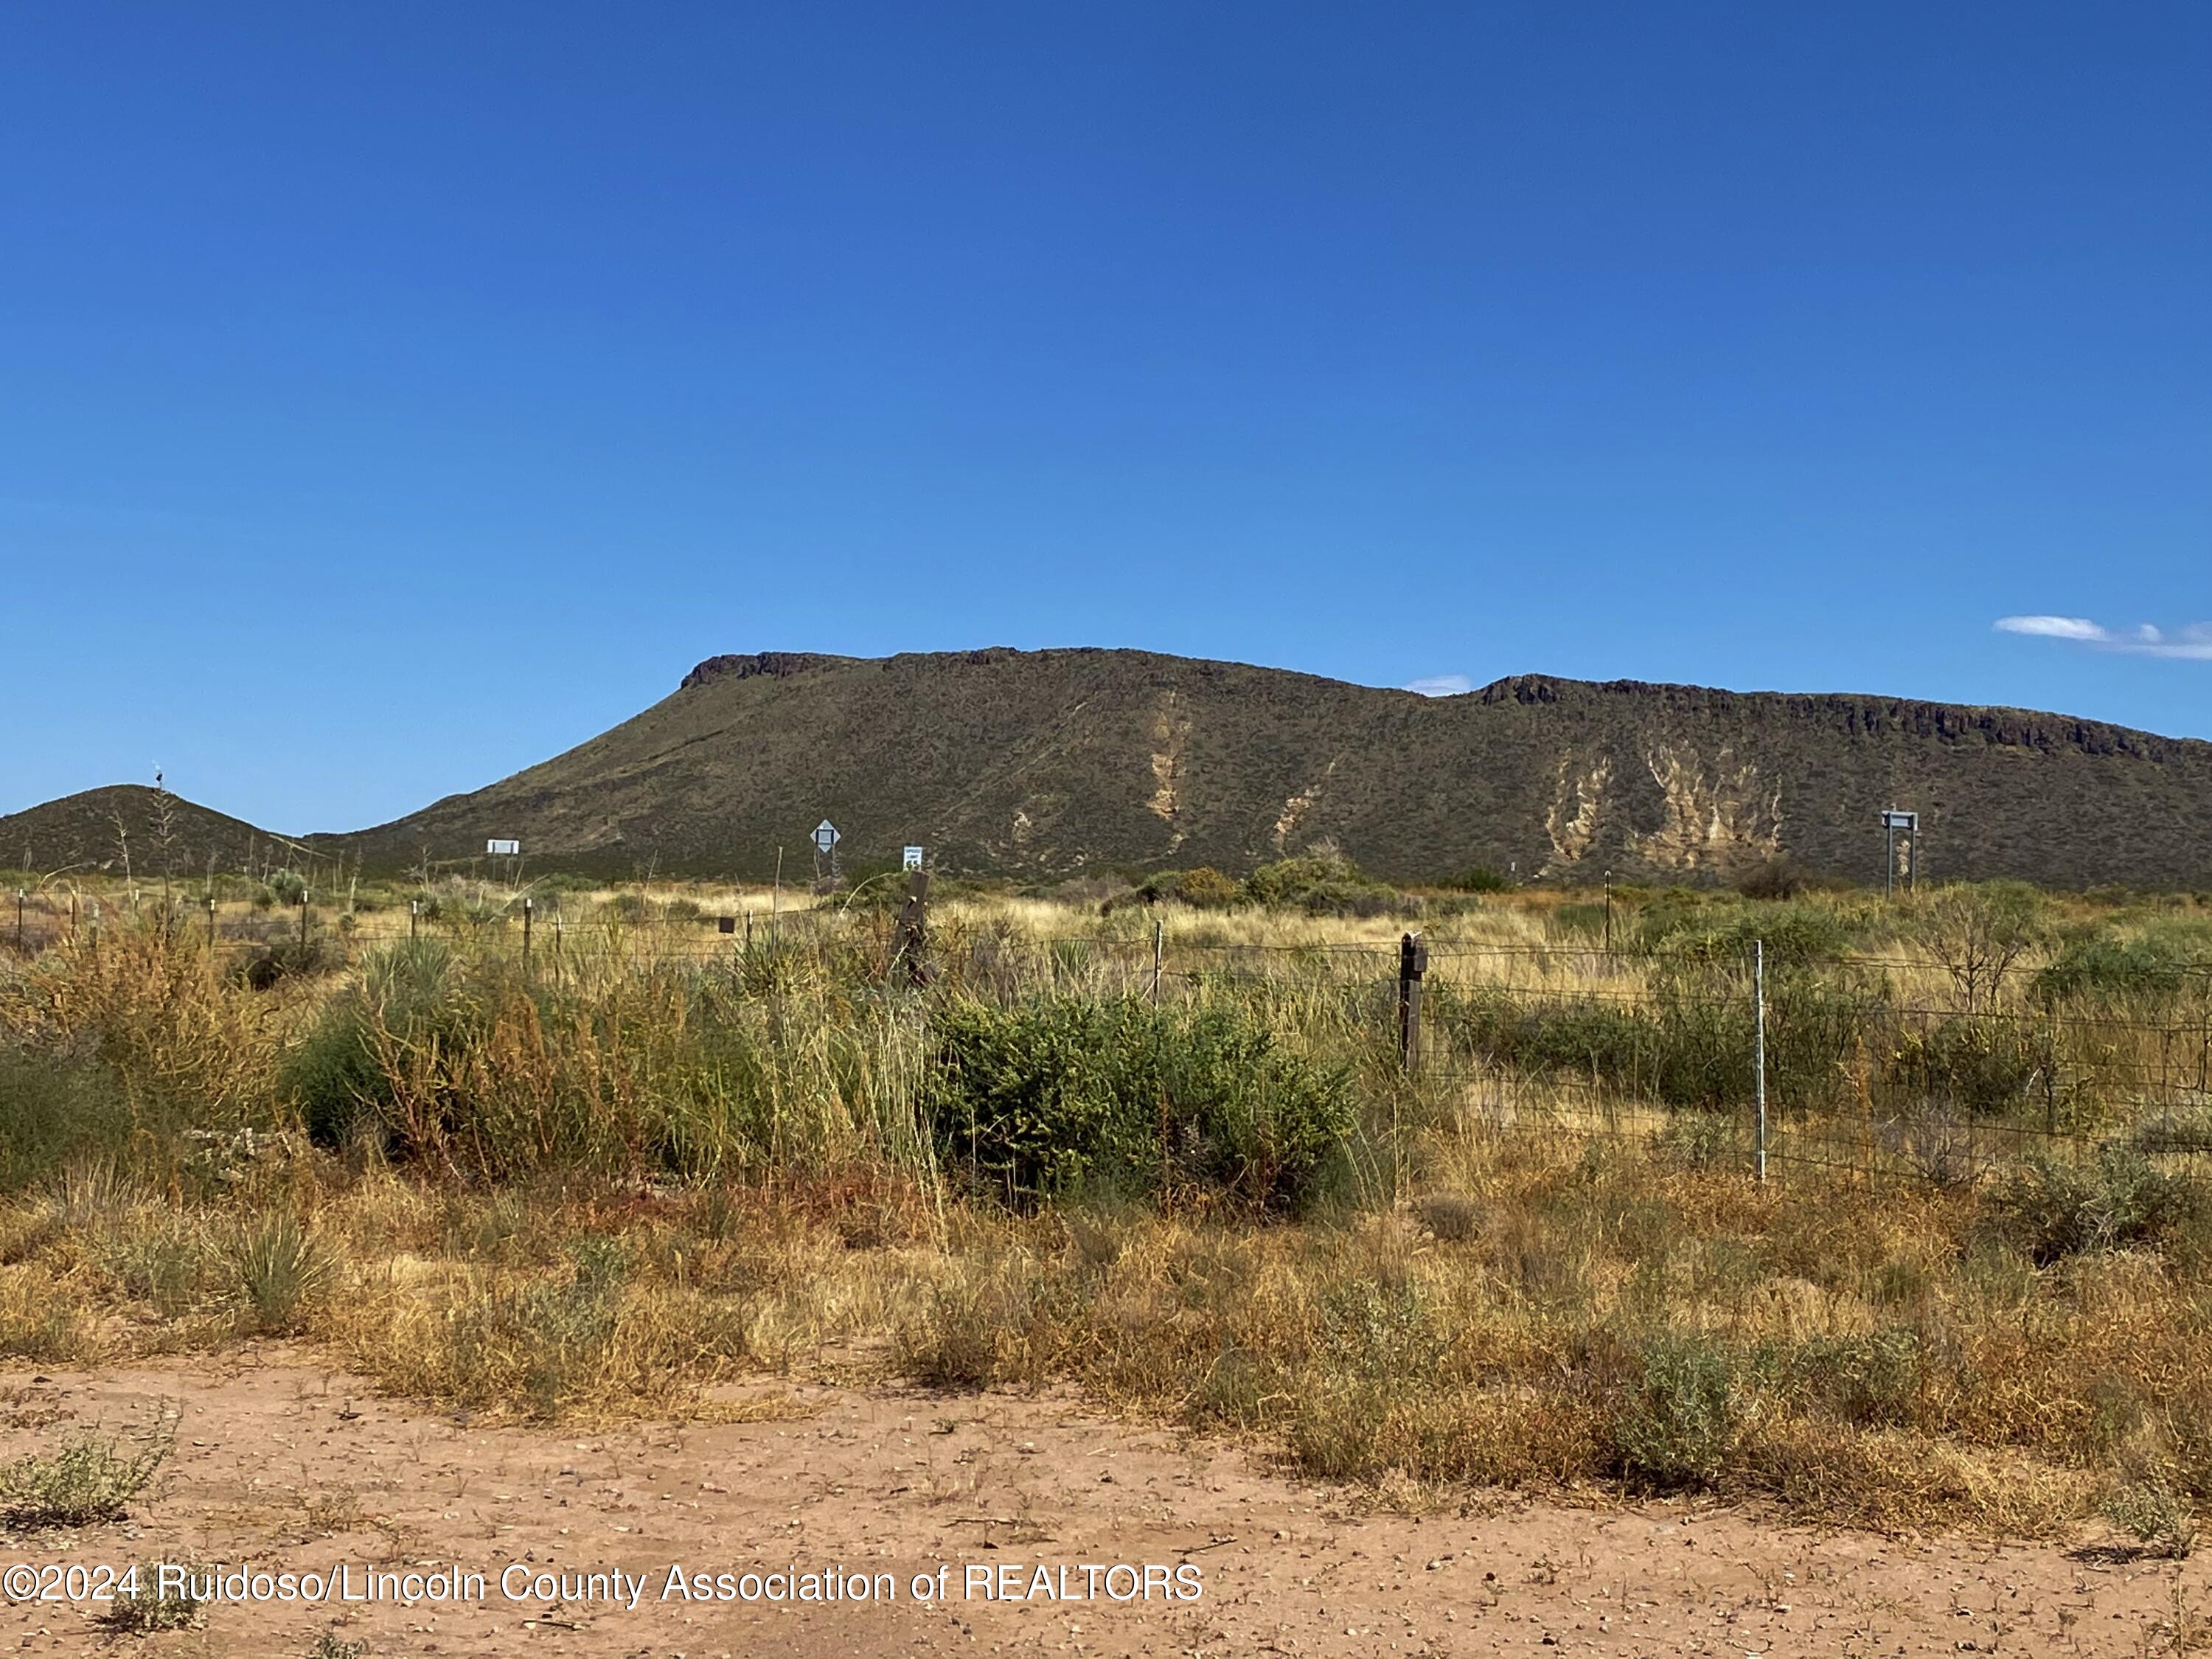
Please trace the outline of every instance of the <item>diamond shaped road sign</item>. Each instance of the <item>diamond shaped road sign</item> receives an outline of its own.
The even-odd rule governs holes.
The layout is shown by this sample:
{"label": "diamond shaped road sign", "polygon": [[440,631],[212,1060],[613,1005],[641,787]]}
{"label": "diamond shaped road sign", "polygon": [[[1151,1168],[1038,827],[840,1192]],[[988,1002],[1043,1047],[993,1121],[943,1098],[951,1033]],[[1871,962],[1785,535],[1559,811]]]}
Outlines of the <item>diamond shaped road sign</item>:
{"label": "diamond shaped road sign", "polygon": [[823,853],[829,852],[841,839],[840,833],[826,817],[814,830],[811,839],[817,849]]}

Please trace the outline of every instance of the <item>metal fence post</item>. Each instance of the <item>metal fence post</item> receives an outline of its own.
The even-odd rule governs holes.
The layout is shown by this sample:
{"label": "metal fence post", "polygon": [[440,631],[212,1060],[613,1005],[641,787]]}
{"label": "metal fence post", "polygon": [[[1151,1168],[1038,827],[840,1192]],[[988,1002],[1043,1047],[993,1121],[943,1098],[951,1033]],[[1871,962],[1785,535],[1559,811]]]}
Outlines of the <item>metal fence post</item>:
{"label": "metal fence post", "polygon": [[206,901],[208,944],[211,955],[216,948],[217,934],[217,917],[218,902],[211,894]]}
{"label": "metal fence post", "polygon": [[1764,940],[1754,940],[1753,969],[1754,1013],[1754,1053],[1756,1103],[1755,1152],[1757,1181],[1765,1182],[1768,1172],[1768,1118],[1765,1044],[1766,1006],[1764,988]]}
{"label": "metal fence post", "polygon": [[299,942],[303,950],[307,943],[309,921],[309,902],[307,894],[304,890],[300,901],[299,931]]}
{"label": "metal fence post", "polygon": [[1401,1068],[1409,1077],[1417,1073],[1419,1068],[1421,987],[1428,960],[1428,949],[1415,933],[1407,933],[1401,937],[1398,988],[1398,1032]]}
{"label": "metal fence post", "polygon": [[16,946],[20,954],[25,952],[25,913],[27,896],[26,890],[19,887],[16,897]]}
{"label": "metal fence post", "polygon": [[1164,960],[1164,924],[1161,919],[1156,917],[1153,929],[1152,971],[1150,990],[1151,1003],[1156,1007],[1159,1003]]}
{"label": "metal fence post", "polygon": [[416,900],[410,900],[410,937],[412,940],[419,936],[420,901]]}
{"label": "metal fence post", "polygon": [[529,975],[532,957],[533,906],[530,897],[525,896],[522,902],[522,963],[526,977]]}

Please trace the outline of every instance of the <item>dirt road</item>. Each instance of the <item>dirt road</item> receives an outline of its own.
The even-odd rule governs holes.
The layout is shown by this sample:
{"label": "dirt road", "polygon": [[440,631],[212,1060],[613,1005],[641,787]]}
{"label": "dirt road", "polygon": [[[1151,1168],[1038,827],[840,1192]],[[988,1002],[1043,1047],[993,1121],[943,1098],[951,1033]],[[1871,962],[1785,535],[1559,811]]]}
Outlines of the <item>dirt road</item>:
{"label": "dirt road", "polygon": [[[295,1354],[274,1349],[238,1364],[202,1359],[92,1375],[0,1370],[0,1455],[50,1449],[86,1427],[126,1432],[172,1419],[175,1451],[125,1522],[71,1534],[0,1534],[0,1565],[87,1566],[184,1559],[268,1572],[267,1599],[212,1603],[191,1629],[143,1637],[113,1630],[96,1605],[52,1600],[0,1605],[0,1652],[307,1658],[325,1632],[377,1655],[676,1656],[993,1654],[1668,1655],[2174,1654],[2205,1642],[2206,1571],[2057,1547],[1820,1533],[1723,1509],[1665,1503],[1612,1511],[1504,1500],[1419,1516],[1375,1512],[1344,1492],[1281,1477],[1233,1447],[1087,1419],[1073,1401],[775,1389],[771,1420],[583,1433],[489,1427],[386,1401]],[[273,1574],[315,1574],[284,1600]],[[415,1589],[415,1602],[339,1597]]]}

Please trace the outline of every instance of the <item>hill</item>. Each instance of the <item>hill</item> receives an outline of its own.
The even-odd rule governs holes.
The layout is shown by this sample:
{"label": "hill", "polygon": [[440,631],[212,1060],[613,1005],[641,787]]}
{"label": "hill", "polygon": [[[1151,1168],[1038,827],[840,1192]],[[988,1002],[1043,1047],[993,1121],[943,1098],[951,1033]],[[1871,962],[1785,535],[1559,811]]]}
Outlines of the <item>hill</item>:
{"label": "hill", "polygon": [[0,866],[47,872],[68,870],[158,878],[165,871],[179,879],[213,868],[228,871],[243,868],[256,856],[294,843],[222,813],[143,785],[116,785],[83,791],[0,818]]}
{"label": "hill", "polygon": [[1480,863],[1529,876],[1721,881],[1783,853],[1814,869],[1876,883],[1883,872],[1877,812],[1893,805],[1923,814],[1923,878],[2014,877],[2057,884],[2212,885],[2212,745],[2052,714],[1853,696],[1739,693],[1692,687],[1518,676],[1437,700],[1272,669],[1120,649],[994,650],[872,659],[775,653],[709,659],[659,704],[575,749],[486,787],[356,836],[313,838],[385,869],[480,854],[487,836],[517,836],[532,862],[598,872],[766,875],[781,847],[787,876],[811,872],[807,832],[825,816],[843,830],[848,864],[884,865],[918,842],[941,869],[1033,876],[1206,864],[1237,871],[1328,837],[1370,869],[1401,878],[1433,878]]}

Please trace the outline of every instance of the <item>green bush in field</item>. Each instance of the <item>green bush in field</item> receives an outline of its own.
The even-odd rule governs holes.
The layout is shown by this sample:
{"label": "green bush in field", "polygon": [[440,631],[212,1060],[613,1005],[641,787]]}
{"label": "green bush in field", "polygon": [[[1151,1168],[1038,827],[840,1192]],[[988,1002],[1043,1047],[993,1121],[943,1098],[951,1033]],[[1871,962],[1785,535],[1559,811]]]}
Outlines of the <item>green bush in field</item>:
{"label": "green bush in field", "polygon": [[1743,1426],[1743,1397],[1730,1354],[1702,1337],[1680,1336],[1655,1340],[1642,1356],[1642,1376],[1614,1411],[1612,1431],[1621,1471],[1641,1486],[1661,1491],[1704,1488],[1715,1484],[1735,1450]]}
{"label": "green bush in field", "polygon": [[1146,1004],[1043,1000],[1005,1007],[957,1003],[939,1017],[922,1101],[945,1166],[970,1170],[976,1185],[1021,1202],[1088,1185],[1140,1193],[1158,1188],[1165,1176],[1261,1209],[1291,1208],[1314,1197],[1356,1127],[1348,1075],[1291,1051],[1252,1012],[1234,1007],[1158,1010]]}
{"label": "green bush in field", "polygon": [[301,1042],[286,1054],[280,1068],[279,1091],[295,1107],[311,1138],[324,1146],[340,1146],[359,1126],[380,1124],[392,1102],[392,1083],[385,1064],[385,1043],[440,1042],[453,1048],[465,1042],[477,1026],[477,1010],[463,988],[459,961],[452,947],[439,939],[404,940],[364,957],[360,984],[331,999]]}
{"label": "green bush in field", "polygon": [[130,1103],[116,1079],[95,1062],[0,1048],[0,1192],[16,1190],[88,1155],[121,1153],[128,1145],[134,1121]]}
{"label": "green bush in field", "polygon": [[2167,1003],[2179,995],[2196,975],[2205,974],[2209,965],[2202,951],[2167,934],[2154,933],[2128,939],[2098,933],[2068,939],[2033,981],[2037,999],[2046,1002],[2085,997]]}
{"label": "green bush in field", "polygon": [[1992,1197],[1998,1228],[2015,1241],[2044,1266],[2075,1254],[2160,1243],[2182,1231],[2202,1225],[2206,1218],[2207,1199],[2198,1182],[2160,1169],[2151,1159],[2123,1146],[2105,1146],[2094,1162],[2075,1164],[2048,1157],[2032,1158],[2010,1170]]}
{"label": "green bush in field", "polygon": [[1446,879],[1441,885],[1452,890],[1472,893],[1493,893],[1510,890],[1516,884],[1507,874],[1489,865],[1477,864]]}
{"label": "green bush in field", "polygon": [[1259,866],[1244,883],[1243,892],[1254,902],[1273,908],[1297,908],[1316,915],[1376,915],[1397,908],[1402,901],[1397,890],[1365,876],[1350,859],[1333,851],[1320,850]]}

